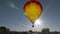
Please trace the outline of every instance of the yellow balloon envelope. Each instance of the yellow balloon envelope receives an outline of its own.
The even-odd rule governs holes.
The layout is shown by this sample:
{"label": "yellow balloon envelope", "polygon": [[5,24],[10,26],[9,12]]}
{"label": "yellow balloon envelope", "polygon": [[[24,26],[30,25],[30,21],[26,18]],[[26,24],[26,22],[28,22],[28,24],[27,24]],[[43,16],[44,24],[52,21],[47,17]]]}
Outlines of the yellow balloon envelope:
{"label": "yellow balloon envelope", "polygon": [[35,21],[41,14],[42,12],[42,6],[39,2],[35,1],[31,1],[27,2],[24,6],[24,13],[32,23],[33,25]]}

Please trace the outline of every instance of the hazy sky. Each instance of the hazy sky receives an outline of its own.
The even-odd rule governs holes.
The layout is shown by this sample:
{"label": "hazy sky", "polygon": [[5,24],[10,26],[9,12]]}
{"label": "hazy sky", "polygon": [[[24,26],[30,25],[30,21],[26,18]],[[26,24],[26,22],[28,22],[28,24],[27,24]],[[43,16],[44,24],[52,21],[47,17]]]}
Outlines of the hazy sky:
{"label": "hazy sky", "polygon": [[43,12],[42,15],[37,19],[42,22],[39,22],[42,24],[33,28],[31,27],[32,25],[28,18],[24,15],[24,9],[23,11],[24,4],[28,1],[30,0],[0,0],[0,26],[6,26],[4,27],[10,28],[10,30],[16,31],[20,31],[33,30],[31,29],[41,31],[41,29],[46,28],[48,28],[52,31],[60,31],[60,0],[36,0],[38,1],[42,4],[43,8]]}

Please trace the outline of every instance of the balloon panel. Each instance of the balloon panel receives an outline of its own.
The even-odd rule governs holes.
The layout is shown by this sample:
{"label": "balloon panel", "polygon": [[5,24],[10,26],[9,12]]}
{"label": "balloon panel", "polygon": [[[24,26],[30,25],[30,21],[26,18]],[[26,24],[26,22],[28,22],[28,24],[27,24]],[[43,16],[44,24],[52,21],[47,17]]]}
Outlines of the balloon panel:
{"label": "balloon panel", "polygon": [[27,17],[32,21],[36,20],[41,14],[42,12],[42,8],[41,4],[35,1],[34,2],[32,1],[28,2],[27,2],[24,7],[24,12]]}

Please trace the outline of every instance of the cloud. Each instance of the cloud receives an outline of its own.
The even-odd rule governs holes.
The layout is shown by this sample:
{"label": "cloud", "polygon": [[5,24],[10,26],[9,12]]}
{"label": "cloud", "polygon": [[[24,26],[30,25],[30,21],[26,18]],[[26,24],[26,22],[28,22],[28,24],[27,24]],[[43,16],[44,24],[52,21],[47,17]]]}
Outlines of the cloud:
{"label": "cloud", "polygon": [[9,6],[12,8],[16,8],[16,5],[13,3],[9,3]]}
{"label": "cloud", "polygon": [[19,9],[16,5],[15,3],[11,2],[9,3],[9,7],[17,10]]}

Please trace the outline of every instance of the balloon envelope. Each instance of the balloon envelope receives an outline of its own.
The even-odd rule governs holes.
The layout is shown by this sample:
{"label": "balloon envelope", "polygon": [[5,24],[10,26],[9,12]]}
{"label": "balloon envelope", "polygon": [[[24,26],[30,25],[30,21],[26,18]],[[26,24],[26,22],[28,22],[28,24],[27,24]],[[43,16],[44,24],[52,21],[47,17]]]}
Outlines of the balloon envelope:
{"label": "balloon envelope", "polygon": [[32,23],[33,25],[35,21],[41,14],[42,12],[42,6],[39,2],[35,1],[31,1],[27,2],[24,6],[24,13]]}

